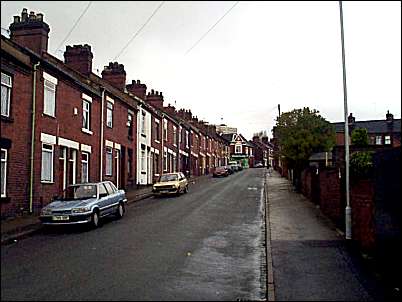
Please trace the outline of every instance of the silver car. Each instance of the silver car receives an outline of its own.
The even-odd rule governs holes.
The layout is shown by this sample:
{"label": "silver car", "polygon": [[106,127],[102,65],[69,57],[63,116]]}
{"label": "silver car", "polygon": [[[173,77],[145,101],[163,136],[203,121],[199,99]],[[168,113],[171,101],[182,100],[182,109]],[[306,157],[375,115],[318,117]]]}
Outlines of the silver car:
{"label": "silver car", "polygon": [[64,192],[62,197],[55,198],[55,200],[43,208],[39,218],[43,224],[50,225],[83,224],[90,224],[95,228],[99,226],[99,219],[114,213],[119,218],[123,217],[125,210],[125,205],[127,201],[124,190],[118,190],[112,182],[108,181],[103,182],[78,184],[68,186]]}

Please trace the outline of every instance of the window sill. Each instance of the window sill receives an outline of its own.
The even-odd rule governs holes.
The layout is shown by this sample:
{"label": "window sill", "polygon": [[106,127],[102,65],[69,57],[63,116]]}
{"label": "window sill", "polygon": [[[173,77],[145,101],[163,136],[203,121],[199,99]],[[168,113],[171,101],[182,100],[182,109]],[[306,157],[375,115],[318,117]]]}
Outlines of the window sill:
{"label": "window sill", "polygon": [[41,180],[42,185],[43,184],[47,184],[51,185],[54,184],[54,181],[45,181]]}
{"label": "window sill", "polygon": [[10,197],[2,196],[0,199],[0,203],[8,203],[12,200],[11,199]]}
{"label": "window sill", "polygon": [[92,131],[85,128],[82,128],[82,132],[87,133],[85,134],[93,135],[93,132]]}
{"label": "window sill", "polygon": [[159,140],[155,140],[155,144],[156,143],[160,144],[160,141]]}
{"label": "window sill", "polygon": [[5,116],[1,115],[1,121],[8,122],[10,123],[14,122],[14,119],[8,116]]}
{"label": "window sill", "polygon": [[51,119],[56,119],[56,116],[52,116],[52,115],[46,113],[42,113],[43,118],[44,117],[53,118]]}

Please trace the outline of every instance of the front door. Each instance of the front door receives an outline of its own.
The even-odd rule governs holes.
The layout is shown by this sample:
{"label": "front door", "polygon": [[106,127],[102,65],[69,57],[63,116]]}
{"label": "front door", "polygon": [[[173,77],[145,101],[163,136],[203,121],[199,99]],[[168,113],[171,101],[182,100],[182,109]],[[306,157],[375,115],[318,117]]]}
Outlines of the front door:
{"label": "front door", "polygon": [[58,179],[59,187],[58,192],[60,196],[62,196],[61,195],[65,189],[67,184],[66,182],[67,180],[67,151],[66,147],[61,147],[60,150],[59,162]]}

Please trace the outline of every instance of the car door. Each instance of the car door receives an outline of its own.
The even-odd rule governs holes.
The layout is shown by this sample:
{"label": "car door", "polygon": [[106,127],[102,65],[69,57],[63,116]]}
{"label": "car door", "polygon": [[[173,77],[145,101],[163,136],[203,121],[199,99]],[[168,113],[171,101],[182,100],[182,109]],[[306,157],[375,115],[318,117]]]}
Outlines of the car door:
{"label": "car door", "polygon": [[183,173],[179,173],[180,185],[182,191],[184,191],[184,190],[186,186],[186,179]]}
{"label": "car door", "polygon": [[119,196],[117,191],[111,182],[106,182],[105,185],[107,192],[108,190],[108,195],[107,212],[110,213],[115,212],[116,207],[117,208],[118,203],[119,199],[118,201]]}
{"label": "car door", "polygon": [[98,204],[100,211],[100,215],[103,216],[106,214],[107,208],[109,201],[109,195],[105,186],[104,183],[100,183],[99,185],[98,183],[98,189],[99,195]]}

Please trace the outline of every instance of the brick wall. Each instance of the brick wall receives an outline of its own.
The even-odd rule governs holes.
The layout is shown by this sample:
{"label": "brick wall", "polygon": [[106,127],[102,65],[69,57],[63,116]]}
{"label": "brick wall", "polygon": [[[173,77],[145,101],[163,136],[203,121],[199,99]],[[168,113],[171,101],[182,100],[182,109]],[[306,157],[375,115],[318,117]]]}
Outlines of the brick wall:
{"label": "brick wall", "polygon": [[29,179],[30,151],[31,125],[32,118],[30,114],[32,110],[32,84],[28,85],[25,83],[32,83],[30,70],[22,69],[15,65],[7,62],[2,59],[1,64],[2,72],[12,76],[12,83],[13,87],[11,96],[10,111],[10,118],[1,118],[1,138],[10,142],[10,148],[5,148],[7,151],[7,168],[6,197],[1,199],[1,218],[5,218],[22,212],[22,210],[28,210]]}
{"label": "brick wall", "polygon": [[375,240],[374,213],[374,183],[369,180],[361,180],[354,182],[351,186],[350,195],[350,199],[352,211],[352,238],[358,242],[363,250],[372,250],[375,246]]}
{"label": "brick wall", "polygon": [[319,200],[320,208],[324,214],[334,221],[338,226],[342,226],[344,221],[344,214],[345,208],[344,203],[342,197],[342,193],[341,180],[339,177],[339,169],[326,169],[320,171],[319,176],[319,183],[320,189],[319,194]]}

